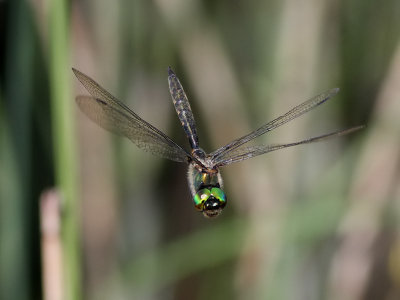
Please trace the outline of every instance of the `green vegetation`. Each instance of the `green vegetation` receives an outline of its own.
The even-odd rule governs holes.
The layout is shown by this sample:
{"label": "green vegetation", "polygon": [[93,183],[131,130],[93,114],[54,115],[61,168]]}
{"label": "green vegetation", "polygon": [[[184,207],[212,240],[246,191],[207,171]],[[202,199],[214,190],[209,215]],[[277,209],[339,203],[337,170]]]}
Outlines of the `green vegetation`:
{"label": "green vegetation", "polygon": [[[2,47],[0,69],[0,299],[39,299],[46,295],[45,266],[48,257],[41,257],[40,198],[47,189],[54,188],[60,193],[60,203],[63,296],[70,299],[399,299],[400,269],[400,191],[399,186],[400,146],[400,1],[377,1],[226,1],[33,1],[0,1],[0,38]],[[340,87],[340,93],[321,107],[255,141],[259,144],[289,142],[365,123],[367,128],[354,134],[325,142],[279,151],[222,169],[228,202],[223,214],[217,220],[208,220],[195,210],[187,187],[185,166],[160,159],[139,150],[128,141],[110,134],[97,127],[78,111],[74,99],[79,94],[87,94],[70,71],[73,66],[92,77],[141,116],[184,146],[188,146],[170,100],[167,83],[167,66],[172,66],[186,90],[197,122],[201,146],[209,152],[261,125],[307,99],[329,88]]]}

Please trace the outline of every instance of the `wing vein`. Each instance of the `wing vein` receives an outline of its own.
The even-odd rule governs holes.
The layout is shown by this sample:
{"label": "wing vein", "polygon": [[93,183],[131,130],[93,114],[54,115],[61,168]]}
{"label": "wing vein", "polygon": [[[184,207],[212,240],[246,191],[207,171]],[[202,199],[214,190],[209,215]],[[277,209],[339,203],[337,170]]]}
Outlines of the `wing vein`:
{"label": "wing vein", "polygon": [[76,101],[82,111],[93,121],[105,129],[126,137],[132,141],[138,147],[155,155],[179,162],[186,162],[193,158],[192,156],[161,131],[141,118],[124,104],[109,93],[91,78],[77,70],[73,70],[78,79],[92,96],[77,96]]}
{"label": "wing vein", "polygon": [[229,143],[210,154],[210,156],[213,160],[217,160],[221,157],[248,142],[276,128],[300,116],[316,107],[321,104],[325,102],[333,96],[338,93],[339,89],[335,88],[324,92],[310,99],[295,107],[283,115],[267,123],[255,130],[246,135],[239,138]]}
{"label": "wing vein", "polygon": [[225,155],[215,162],[216,166],[219,167],[225,166],[233,163],[242,161],[260,155],[277,150],[303,144],[307,144],[321,141],[335,137],[344,135],[352,133],[359,130],[365,126],[357,126],[348,129],[337,131],[330,133],[322,135],[291,143],[283,144],[260,145],[256,146],[246,147],[241,147],[234,150]]}

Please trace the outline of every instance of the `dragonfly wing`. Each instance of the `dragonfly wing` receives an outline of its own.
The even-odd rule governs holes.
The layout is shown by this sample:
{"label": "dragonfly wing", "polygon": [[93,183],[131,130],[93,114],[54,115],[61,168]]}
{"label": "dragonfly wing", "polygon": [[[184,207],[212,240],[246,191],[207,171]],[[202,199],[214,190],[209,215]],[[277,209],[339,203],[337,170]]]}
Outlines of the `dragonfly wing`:
{"label": "dragonfly wing", "polygon": [[93,121],[105,129],[128,138],[141,149],[158,156],[180,162],[187,162],[191,159],[191,155],[173,141],[166,135],[154,126],[142,119],[125,105],[109,93],[89,77],[77,70],[73,69],[76,76],[92,96],[77,96],[76,101],[82,111]]}
{"label": "dragonfly wing", "polygon": [[217,160],[242,145],[257,137],[266,133],[300,116],[309,111],[328,100],[333,96],[338,93],[339,89],[335,88],[324,92],[310,99],[295,107],[283,115],[265,124],[259,128],[244,136],[235,140],[220,148],[210,154],[213,160]]}
{"label": "dragonfly wing", "polygon": [[227,153],[214,162],[216,167],[220,167],[228,165],[233,163],[238,162],[260,155],[280,149],[294,146],[303,144],[307,144],[322,141],[331,138],[348,134],[360,130],[365,126],[358,126],[352,128],[334,132],[306,139],[301,141],[285,144],[278,144],[264,145],[248,147],[239,147],[234,150]]}
{"label": "dragonfly wing", "polygon": [[170,93],[173,101],[174,106],[182,125],[185,132],[189,140],[192,149],[195,149],[199,147],[198,137],[197,134],[195,120],[187,97],[181,84],[179,80],[175,74],[169,66],[168,71],[168,80]]}

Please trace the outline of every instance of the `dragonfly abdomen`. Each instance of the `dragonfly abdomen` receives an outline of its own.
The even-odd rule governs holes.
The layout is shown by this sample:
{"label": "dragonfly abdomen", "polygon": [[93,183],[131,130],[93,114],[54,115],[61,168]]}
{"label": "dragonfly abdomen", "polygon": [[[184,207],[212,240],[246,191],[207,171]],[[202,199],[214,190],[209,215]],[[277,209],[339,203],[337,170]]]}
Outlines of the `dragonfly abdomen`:
{"label": "dragonfly abdomen", "polygon": [[168,77],[169,87],[175,109],[180,120],[184,130],[188,138],[192,149],[196,149],[199,148],[199,144],[194,117],[188,100],[183,88],[179,80],[176,76],[174,72],[169,67],[168,72],[169,76]]}

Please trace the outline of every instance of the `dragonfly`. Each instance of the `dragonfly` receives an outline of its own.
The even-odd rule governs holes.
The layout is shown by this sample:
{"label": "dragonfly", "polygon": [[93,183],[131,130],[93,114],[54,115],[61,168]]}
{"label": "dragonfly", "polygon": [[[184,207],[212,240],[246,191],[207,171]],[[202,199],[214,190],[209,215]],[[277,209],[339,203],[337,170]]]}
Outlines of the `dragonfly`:
{"label": "dragonfly", "polygon": [[223,180],[219,168],[277,150],[304,144],[308,144],[351,133],[360,130],[364,126],[358,126],[322,135],[291,143],[249,146],[245,144],[256,138],[279,127],[284,124],[306,113],[324,103],[338,92],[338,88],[328,90],[298,105],[282,115],[241,137],[234,140],[211,153],[207,153],[200,147],[195,120],[186,94],[178,78],[172,69],[168,66],[168,79],[169,89],[176,112],[190,144],[190,152],[173,141],[170,137],[154,126],[140,117],[136,113],[89,77],[76,69],[72,69],[77,78],[89,93],[91,96],[77,96],[76,101],[82,112],[98,125],[109,131],[125,137],[132,141],[137,147],[154,155],[174,161],[188,164],[187,180],[195,208],[202,213],[205,217],[212,218],[220,215],[227,203],[227,197],[223,189]]}

